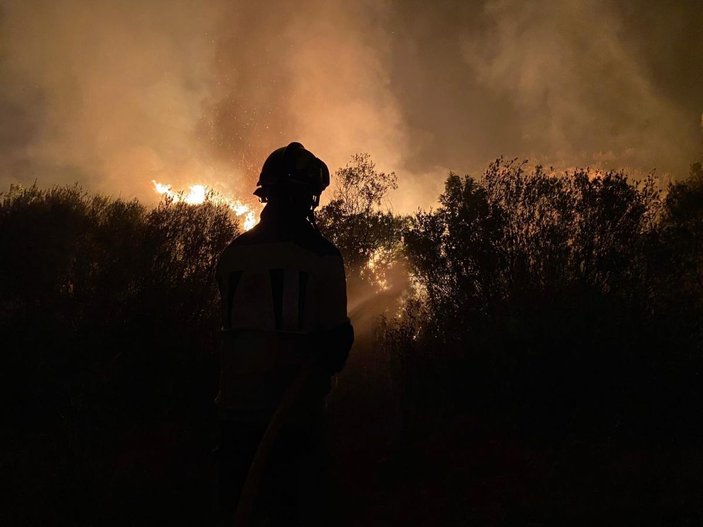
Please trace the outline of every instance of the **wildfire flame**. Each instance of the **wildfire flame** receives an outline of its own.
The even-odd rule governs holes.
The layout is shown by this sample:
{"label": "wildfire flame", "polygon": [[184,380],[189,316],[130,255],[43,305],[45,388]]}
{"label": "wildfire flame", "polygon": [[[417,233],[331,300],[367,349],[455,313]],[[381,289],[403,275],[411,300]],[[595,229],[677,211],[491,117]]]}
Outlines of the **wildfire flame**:
{"label": "wildfire flame", "polygon": [[203,204],[206,200],[216,204],[223,204],[230,208],[236,216],[240,218],[244,230],[249,230],[255,226],[258,222],[255,211],[249,206],[236,199],[229,198],[213,191],[209,186],[198,184],[190,185],[188,191],[174,191],[172,185],[162,183],[152,180],[155,191],[159,194],[167,197],[177,203],[182,202],[192,205]]}

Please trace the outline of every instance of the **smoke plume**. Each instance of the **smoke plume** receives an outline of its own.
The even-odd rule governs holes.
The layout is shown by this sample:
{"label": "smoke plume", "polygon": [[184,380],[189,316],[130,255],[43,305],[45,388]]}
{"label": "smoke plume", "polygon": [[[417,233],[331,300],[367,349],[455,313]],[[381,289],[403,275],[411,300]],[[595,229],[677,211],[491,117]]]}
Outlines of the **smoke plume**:
{"label": "smoke plume", "polygon": [[250,194],[262,161],[271,150],[294,140],[300,141],[335,168],[342,166],[353,152],[370,152],[381,169],[397,171],[400,188],[391,199],[398,210],[407,211],[433,203],[449,170],[478,174],[490,159],[502,154],[558,166],[586,165],[684,176],[688,165],[702,157],[700,67],[703,63],[702,12],[696,3],[604,1],[524,2],[515,0],[355,2],[313,0],[244,2],[177,0],[32,1],[12,0],[2,3],[0,27],[0,190],[14,183],[47,185],[77,181],[92,190],[153,201],[152,179],[180,187],[198,183],[246,198]]}

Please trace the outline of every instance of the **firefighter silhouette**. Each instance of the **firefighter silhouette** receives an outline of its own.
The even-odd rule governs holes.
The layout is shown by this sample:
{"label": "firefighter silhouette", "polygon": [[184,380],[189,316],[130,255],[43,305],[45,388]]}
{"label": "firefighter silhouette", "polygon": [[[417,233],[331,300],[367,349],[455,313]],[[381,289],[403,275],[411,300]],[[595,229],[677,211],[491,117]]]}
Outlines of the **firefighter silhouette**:
{"label": "firefighter silhouette", "polygon": [[217,267],[217,279],[221,295],[223,339],[219,393],[216,400],[221,416],[220,461],[220,515],[230,519],[236,510],[239,524],[253,523],[253,510],[269,525],[301,523],[301,505],[312,491],[304,485],[306,464],[318,447],[321,416],[331,377],[343,368],[353,340],[353,330],[347,315],[345,274],[342,258],[336,247],[322,236],[316,227],[314,213],[322,192],[330,183],[328,167],[299,143],[294,142],[271,153],[263,165],[255,193],[265,205],[258,225],[234,239],[221,255]]}

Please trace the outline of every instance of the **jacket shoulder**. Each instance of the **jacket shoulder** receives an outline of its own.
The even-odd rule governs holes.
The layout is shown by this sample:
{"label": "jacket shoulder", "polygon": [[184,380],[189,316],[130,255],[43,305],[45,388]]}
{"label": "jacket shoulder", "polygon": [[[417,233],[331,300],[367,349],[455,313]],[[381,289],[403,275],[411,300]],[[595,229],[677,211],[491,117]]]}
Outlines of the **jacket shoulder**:
{"label": "jacket shoulder", "polygon": [[330,241],[319,233],[318,232],[317,251],[321,256],[332,256],[341,257],[341,254],[338,248]]}
{"label": "jacket shoulder", "polygon": [[341,253],[335,245],[311,226],[283,236],[276,232],[265,228],[260,224],[249,231],[245,232],[234,238],[225,250],[230,249],[259,244],[288,242],[293,243],[304,249],[312,252],[319,256],[334,256],[341,257]]}

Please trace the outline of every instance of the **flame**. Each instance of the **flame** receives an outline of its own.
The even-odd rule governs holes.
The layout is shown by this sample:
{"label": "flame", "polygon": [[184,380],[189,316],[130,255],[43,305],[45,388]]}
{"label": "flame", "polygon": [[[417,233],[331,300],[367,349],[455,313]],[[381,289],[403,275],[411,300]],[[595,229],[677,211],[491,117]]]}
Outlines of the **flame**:
{"label": "flame", "polygon": [[226,205],[240,220],[244,230],[249,230],[255,226],[258,222],[256,213],[249,205],[245,204],[238,200],[226,197],[216,192],[206,185],[198,184],[190,185],[188,191],[174,191],[172,185],[162,183],[152,180],[155,191],[159,194],[167,197],[176,203],[181,202],[192,205],[197,205],[209,201],[215,204],[219,204]]}

